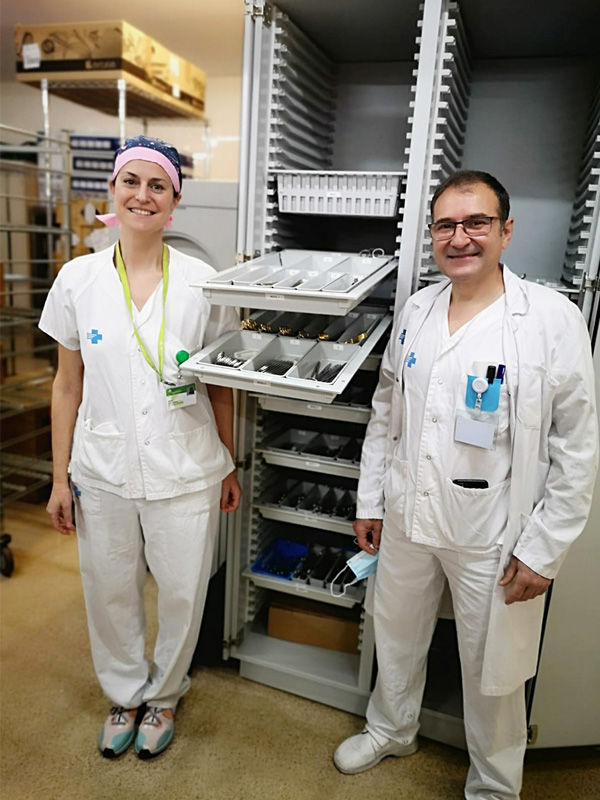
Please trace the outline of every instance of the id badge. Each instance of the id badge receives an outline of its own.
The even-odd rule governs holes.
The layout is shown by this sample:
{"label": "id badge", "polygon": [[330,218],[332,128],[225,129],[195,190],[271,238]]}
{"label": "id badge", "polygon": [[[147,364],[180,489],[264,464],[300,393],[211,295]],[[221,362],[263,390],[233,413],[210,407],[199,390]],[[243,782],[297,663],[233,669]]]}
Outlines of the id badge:
{"label": "id badge", "polygon": [[487,414],[476,417],[465,411],[460,411],[456,413],[455,426],[454,441],[486,449],[494,449],[498,421],[496,414]]}
{"label": "id badge", "polygon": [[197,401],[196,387],[195,383],[191,383],[174,386],[170,386],[166,387],[166,391],[167,407],[169,411],[173,411],[183,407],[194,405]]}

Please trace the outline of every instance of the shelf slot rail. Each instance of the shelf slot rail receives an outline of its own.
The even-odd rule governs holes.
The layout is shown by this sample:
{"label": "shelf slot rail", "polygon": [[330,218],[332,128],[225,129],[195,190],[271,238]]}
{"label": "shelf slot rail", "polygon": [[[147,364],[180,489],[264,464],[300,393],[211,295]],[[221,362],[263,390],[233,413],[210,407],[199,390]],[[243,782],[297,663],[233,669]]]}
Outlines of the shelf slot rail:
{"label": "shelf slot rail", "polygon": [[600,257],[600,84],[593,101],[585,137],[581,168],[574,198],[569,232],[564,259],[562,278],[564,283],[579,290],[579,304],[586,319],[590,316],[594,293],[589,289],[597,288]]}
{"label": "shelf slot rail", "polygon": [[[423,16],[419,23],[421,30],[416,40],[418,50],[415,56],[418,66],[413,72],[415,82],[411,89],[412,93],[410,125],[405,152],[408,175],[405,191],[401,197],[403,212],[398,225],[399,261],[397,297],[401,303],[416,289],[423,273],[438,273],[432,258],[427,231],[430,201],[437,185],[449,174],[461,167],[469,101],[471,74],[471,58],[458,4],[449,0],[427,0],[421,7]],[[419,206],[412,201],[412,197],[422,197]]]}
{"label": "shelf slot rail", "polygon": [[266,213],[262,239],[262,250],[267,251],[291,246],[294,240],[294,225],[280,217],[277,202],[275,170],[326,170],[331,167],[335,118],[335,85],[336,75],[334,65],[316,45],[312,42],[277,8],[273,6],[272,23],[273,30],[268,128],[267,181]]}

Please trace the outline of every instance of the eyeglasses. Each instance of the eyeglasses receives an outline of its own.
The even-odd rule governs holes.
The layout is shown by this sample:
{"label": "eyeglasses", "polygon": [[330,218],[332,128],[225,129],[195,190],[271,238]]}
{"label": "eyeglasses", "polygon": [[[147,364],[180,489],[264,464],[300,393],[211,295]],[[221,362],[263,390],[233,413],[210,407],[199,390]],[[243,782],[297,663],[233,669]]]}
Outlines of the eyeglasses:
{"label": "eyeglasses", "polygon": [[443,220],[429,224],[429,229],[433,240],[438,241],[451,240],[454,236],[458,225],[462,226],[464,231],[467,236],[476,238],[487,235],[491,229],[492,221],[500,218],[497,216],[476,216],[468,219],[459,221]]}

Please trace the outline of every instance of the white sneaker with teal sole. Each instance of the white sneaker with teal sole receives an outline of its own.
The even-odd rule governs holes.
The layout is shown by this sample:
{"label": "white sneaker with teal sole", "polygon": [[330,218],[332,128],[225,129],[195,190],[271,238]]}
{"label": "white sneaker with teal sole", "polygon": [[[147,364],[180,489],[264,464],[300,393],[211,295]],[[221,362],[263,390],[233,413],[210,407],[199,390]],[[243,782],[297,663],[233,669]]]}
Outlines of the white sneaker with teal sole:
{"label": "white sneaker with teal sole", "polygon": [[113,706],[100,731],[98,738],[98,746],[103,756],[107,758],[114,758],[124,753],[134,740],[137,709],[127,709],[120,706]]}
{"label": "white sneaker with teal sole", "polygon": [[173,709],[148,706],[138,730],[135,742],[135,751],[140,759],[150,759],[160,754],[169,746],[174,734],[174,714]]}
{"label": "white sneaker with teal sole", "polygon": [[389,756],[405,756],[413,754],[418,748],[417,739],[405,744],[383,737],[376,736],[365,728],[361,733],[350,737],[341,743],[336,750],[333,757],[334,763],[338,770],[345,774],[356,774],[367,770],[375,766],[383,759]]}

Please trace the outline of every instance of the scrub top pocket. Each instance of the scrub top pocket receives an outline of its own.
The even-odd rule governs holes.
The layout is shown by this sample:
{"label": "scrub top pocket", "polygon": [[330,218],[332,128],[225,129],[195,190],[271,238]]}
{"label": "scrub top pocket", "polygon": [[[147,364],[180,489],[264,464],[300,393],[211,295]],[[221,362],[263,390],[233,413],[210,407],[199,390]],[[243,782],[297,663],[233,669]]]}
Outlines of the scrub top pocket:
{"label": "scrub top pocket", "polygon": [[117,486],[125,484],[127,478],[126,461],[125,434],[117,431],[112,423],[103,423],[95,427],[90,420],[85,420],[77,435],[78,445],[74,450],[72,461],[72,472],[76,478],[99,480]]}
{"label": "scrub top pocket", "polygon": [[193,483],[202,478],[207,478],[222,469],[225,463],[224,446],[218,436],[215,427],[207,422],[189,431],[169,434],[168,439],[171,461],[176,472],[176,478],[183,483]]}
{"label": "scrub top pocket", "polygon": [[447,477],[445,487],[444,518],[442,528],[453,545],[460,548],[488,548],[501,542],[503,532],[506,526],[508,517],[508,495],[510,484],[509,478],[487,489],[466,488],[453,483],[451,479]]}

